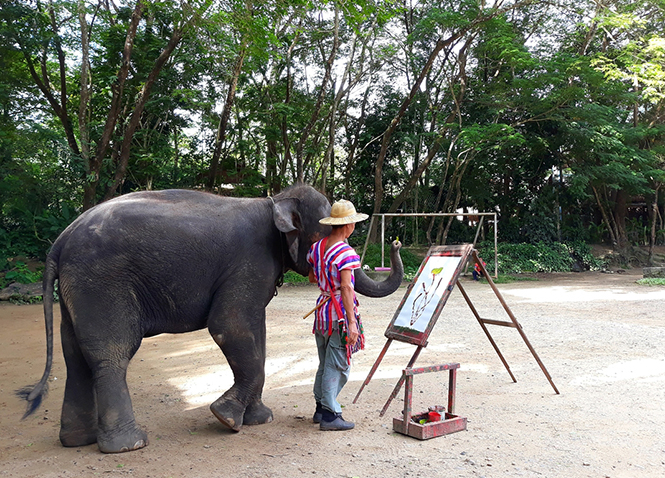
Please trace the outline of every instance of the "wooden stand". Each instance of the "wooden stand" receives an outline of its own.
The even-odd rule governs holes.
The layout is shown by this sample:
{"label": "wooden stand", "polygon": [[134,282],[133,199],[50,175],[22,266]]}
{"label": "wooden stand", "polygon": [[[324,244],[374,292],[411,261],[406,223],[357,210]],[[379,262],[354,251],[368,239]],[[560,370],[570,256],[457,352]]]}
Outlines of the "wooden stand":
{"label": "wooden stand", "polygon": [[[401,417],[393,418],[393,427],[394,431],[422,440],[449,434],[466,429],[467,419],[454,414],[455,409],[456,375],[460,363],[452,363],[419,368],[405,368],[402,376],[406,383],[405,388],[404,409]],[[413,376],[417,374],[442,371],[449,370],[448,405],[448,410],[436,410],[442,415],[440,420],[430,421],[428,411],[417,415],[412,415]],[[428,420],[421,424],[420,420]]]}
{"label": "wooden stand", "polygon": [[[393,340],[415,344],[417,348],[407,366],[407,370],[411,370],[421,351],[426,346],[429,335],[441,312],[450,293],[456,284],[468,305],[514,383],[517,381],[486,325],[493,325],[507,327],[516,329],[519,334],[556,394],[559,392],[545,366],[529,341],[524,331],[491,278],[477,252],[470,244],[462,246],[441,246],[431,248],[428,256],[436,254],[443,256],[447,255],[461,258],[456,271],[452,276],[447,290],[441,299],[434,313],[426,330],[417,334],[411,334],[393,326],[397,317],[413,287],[413,282],[409,287],[406,294],[385,334],[388,339],[353,401],[355,404],[363,390],[369,383]],[[477,265],[510,319],[510,321],[482,318],[473,304],[469,296],[459,281],[459,273],[470,259]],[[404,373],[398,381],[382,410],[380,416],[384,415],[393,399],[397,396],[404,382],[408,377]],[[409,423],[408,427],[414,425]]]}

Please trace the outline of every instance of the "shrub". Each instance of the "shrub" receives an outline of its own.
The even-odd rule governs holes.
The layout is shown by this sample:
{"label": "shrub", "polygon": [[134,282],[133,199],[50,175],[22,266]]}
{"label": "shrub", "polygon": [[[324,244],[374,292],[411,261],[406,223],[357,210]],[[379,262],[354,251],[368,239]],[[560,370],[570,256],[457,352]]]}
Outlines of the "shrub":
{"label": "shrub", "polygon": [[[584,243],[579,242],[567,244],[558,242],[550,243],[539,242],[535,244],[516,244],[502,243],[498,244],[498,265],[500,273],[549,272],[570,272],[576,267],[580,270],[597,270],[603,267],[604,263],[592,255],[589,246]],[[480,244],[478,248],[480,256],[487,262],[487,270],[494,273],[494,245],[488,242]]]}
{"label": "shrub", "polygon": [[284,276],[284,283],[308,283],[309,279],[295,272],[291,271],[287,271]]}
{"label": "shrub", "polygon": [[0,280],[0,286],[4,287],[9,284],[15,282],[23,284],[29,284],[38,282],[42,280],[43,272],[40,270],[34,272],[28,269],[27,265],[21,261],[17,261],[13,268],[6,272],[3,280]]}
{"label": "shrub", "polygon": [[636,281],[638,285],[655,286],[665,286],[665,278],[643,278]]}

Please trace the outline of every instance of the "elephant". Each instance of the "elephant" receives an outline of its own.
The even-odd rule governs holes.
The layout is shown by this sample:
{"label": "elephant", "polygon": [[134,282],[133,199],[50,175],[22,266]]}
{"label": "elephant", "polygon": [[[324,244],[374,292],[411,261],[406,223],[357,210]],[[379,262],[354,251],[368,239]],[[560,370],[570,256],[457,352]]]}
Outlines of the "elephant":
{"label": "elephant", "polygon": [[[29,403],[25,417],[37,410],[46,392],[53,356],[53,321],[54,283],[57,278],[61,316],[61,338],[67,373],[59,437],[63,446],[74,447],[97,443],[100,452],[111,453],[135,450],[148,445],[147,433],[136,423],[126,379],[127,366],[145,337],[166,333],[183,333],[206,328],[224,354],[234,375],[234,385],[209,407],[217,420],[236,432],[243,426],[272,422],[272,412],[262,401],[266,347],[266,309],[287,269],[306,276],[310,270],[305,256],[313,243],[329,234],[330,226],[321,225],[318,220],[330,214],[331,207],[327,198],[310,186],[299,183],[270,198],[231,198],[194,190],[136,191],[102,203],[81,214],[55,241],[45,263],[43,290],[47,349],[46,368],[39,383],[18,392]],[[383,297],[397,290],[404,275],[397,242],[391,249],[392,272],[385,281],[373,281],[360,270],[356,271],[356,291],[366,296]]]}

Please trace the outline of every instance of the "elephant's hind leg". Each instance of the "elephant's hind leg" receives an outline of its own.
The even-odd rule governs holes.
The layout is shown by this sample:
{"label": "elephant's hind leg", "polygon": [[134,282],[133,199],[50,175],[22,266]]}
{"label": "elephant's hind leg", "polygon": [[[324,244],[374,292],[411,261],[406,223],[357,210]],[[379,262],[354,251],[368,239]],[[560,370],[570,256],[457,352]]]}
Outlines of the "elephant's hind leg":
{"label": "elephant's hind leg", "polygon": [[[80,327],[75,319],[74,322],[81,349],[92,371],[97,411],[98,427],[97,444],[102,453],[117,453],[135,450],[144,447],[148,444],[147,435],[136,423],[126,379],[127,369],[131,359],[139,348],[142,337],[138,326],[138,313],[128,305],[122,307],[122,295],[116,294],[114,306],[104,306],[103,301],[85,310],[90,317],[95,317],[95,324],[112,324],[114,327],[102,327],[81,321]],[[118,314],[114,310],[121,310],[125,313],[120,317],[108,314]]]}
{"label": "elephant's hind leg", "polygon": [[91,444],[97,441],[98,428],[97,421],[97,411],[92,372],[81,352],[79,345],[75,336],[69,315],[65,308],[61,307],[62,312],[61,333],[62,346],[67,370],[67,377],[61,419],[60,440],[63,446],[70,447],[77,447]]}
{"label": "elephant's hind leg", "polygon": [[98,363],[95,367],[95,391],[97,399],[99,427],[99,433],[97,441],[100,451],[107,453],[118,453],[136,450],[144,447],[148,444],[147,433],[136,424],[130,396],[126,381],[126,372],[130,357],[119,359],[106,359]]}

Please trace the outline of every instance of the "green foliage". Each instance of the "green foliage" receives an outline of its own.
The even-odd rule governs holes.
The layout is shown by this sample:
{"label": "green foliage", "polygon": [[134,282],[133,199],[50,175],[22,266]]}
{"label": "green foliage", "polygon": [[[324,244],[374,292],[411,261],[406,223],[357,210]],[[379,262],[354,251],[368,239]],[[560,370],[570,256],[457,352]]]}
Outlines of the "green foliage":
{"label": "green foliage", "polygon": [[[377,267],[381,267],[381,248],[380,244],[369,244],[366,251],[363,262],[363,265],[368,265],[372,270]],[[405,247],[400,248],[400,256],[401,256],[405,271],[410,270],[417,270],[419,267],[423,259]],[[384,250],[384,267],[390,267],[390,247],[387,243]],[[360,248],[356,247],[356,251],[360,254],[362,253],[362,245]]]}
{"label": "green foliage", "polygon": [[[554,242],[549,244],[541,242],[536,244],[521,244],[499,243],[498,248],[498,263],[499,271],[506,274],[532,272],[569,272],[574,270],[575,263],[580,270],[599,270],[605,265],[592,255],[589,246],[583,243],[575,243],[567,244]],[[489,272],[494,272],[494,248],[492,243],[482,243],[478,248],[480,255],[486,262],[486,266]]]}
{"label": "green foliage", "polygon": [[665,286],[665,278],[643,278],[636,281],[636,283],[640,285],[651,286]]}
{"label": "green foliage", "polygon": [[20,297],[16,296],[14,297],[10,297],[9,302],[15,305],[29,305],[42,303],[42,296]]}
{"label": "green foliage", "polygon": [[603,269],[607,266],[606,262],[602,259],[595,257],[592,253],[591,247],[586,243],[579,241],[566,243],[569,253],[574,260],[585,269],[594,271]]}
{"label": "green foliage", "polygon": [[0,288],[4,288],[9,284],[15,282],[23,284],[29,284],[39,282],[42,280],[43,274],[43,270],[32,271],[28,268],[27,264],[21,261],[17,261],[4,275],[4,277],[0,277]]}
{"label": "green foliage", "polygon": [[[122,54],[135,2],[7,1],[0,3],[0,194],[0,261],[18,255],[43,257],[56,236],[82,211],[84,190],[96,185],[90,205],[101,201],[117,173],[122,176],[118,194],[147,189],[200,188],[206,183],[221,113],[236,62],[242,53],[244,61],[220,159],[215,193],[239,197],[262,197],[300,180],[320,187],[333,199],[346,196],[364,213],[374,209],[376,164],[384,134],[398,114],[402,115],[392,134],[382,173],[383,211],[423,212],[468,210],[499,211],[499,240],[542,248],[541,255],[518,267],[561,269],[570,261],[548,256],[547,247],[558,254],[557,242],[608,241],[611,233],[601,212],[620,223],[628,207],[616,199],[619,194],[640,202],[665,184],[665,126],[661,123],[665,99],[665,7],[662,1],[595,3],[504,2],[498,12],[479,0],[402,2],[307,2],[300,0],[263,3],[191,1],[184,7],[172,0],[145,3],[117,110],[116,125],[98,173],[91,170],[86,146],[93,156],[101,142],[117,86]],[[180,28],[184,35],[155,81],[132,140],[126,171],[118,170],[126,125],[160,53]],[[83,109],[80,8],[85,9],[90,28],[90,103]],[[413,235],[424,244],[429,221],[394,220],[386,229],[389,236]],[[628,242],[644,243],[648,238],[645,212],[624,224]],[[475,229],[453,220],[446,243],[472,242]],[[435,48],[449,41],[427,71],[423,69]],[[434,150],[428,167],[418,179],[411,176]],[[410,87],[422,74],[426,77],[407,105]],[[415,182],[411,193],[398,205],[394,201]],[[485,221],[485,238],[493,232]],[[407,275],[419,265],[406,265]]]}
{"label": "green foliage", "polygon": [[295,272],[291,271],[287,271],[284,275],[284,283],[309,283],[309,279]]}

